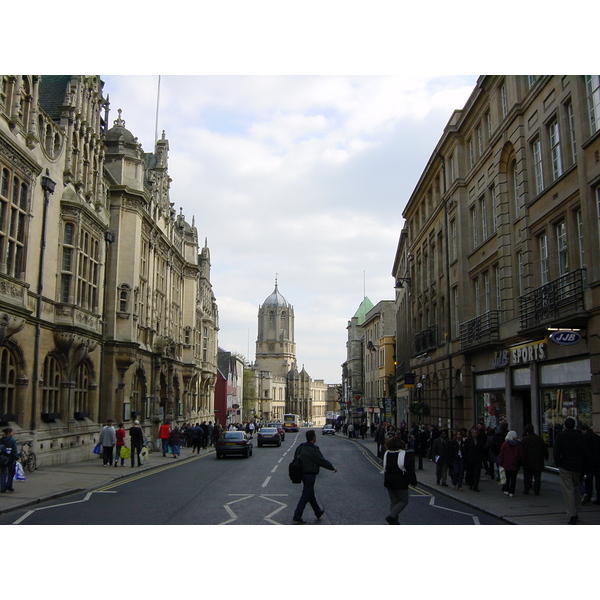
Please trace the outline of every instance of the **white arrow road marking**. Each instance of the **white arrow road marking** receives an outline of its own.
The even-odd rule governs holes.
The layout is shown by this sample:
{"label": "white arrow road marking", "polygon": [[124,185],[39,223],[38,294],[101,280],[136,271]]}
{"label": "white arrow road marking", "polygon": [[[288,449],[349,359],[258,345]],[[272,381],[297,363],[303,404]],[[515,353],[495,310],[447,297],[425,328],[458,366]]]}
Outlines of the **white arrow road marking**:
{"label": "white arrow road marking", "polygon": [[472,518],[475,525],[479,525],[481,524],[477,516],[470,513],[460,511],[441,506],[435,505],[435,496],[432,495],[430,500],[429,505],[435,508],[448,511],[449,512],[455,512],[453,513],[464,515]]}
{"label": "white arrow road marking", "polygon": [[281,525],[283,524],[271,519],[273,516],[288,506],[286,504],[273,499],[272,496],[287,497],[287,494],[276,494],[278,495],[272,494],[274,495],[261,495],[260,497],[280,505],[278,508],[264,517],[264,520],[276,525]]}
{"label": "white arrow road marking", "polygon": [[237,499],[227,503],[224,506],[225,510],[227,511],[231,518],[225,521],[220,523],[220,525],[225,525],[230,523],[234,521],[238,518],[234,511],[230,507],[230,505],[243,501],[250,498],[254,496],[254,494],[229,494],[229,496],[242,496]]}
{"label": "white arrow road marking", "polygon": [[87,493],[83,499],[76,501],[58,504],[50,506],[42,507],[38,508],[28,511],[13,523],[13,525],[19,524],[30,516],[37,511],[61,507],[84,502],[87,502],[94,493],[117,493],[114,491],[93,491]]}

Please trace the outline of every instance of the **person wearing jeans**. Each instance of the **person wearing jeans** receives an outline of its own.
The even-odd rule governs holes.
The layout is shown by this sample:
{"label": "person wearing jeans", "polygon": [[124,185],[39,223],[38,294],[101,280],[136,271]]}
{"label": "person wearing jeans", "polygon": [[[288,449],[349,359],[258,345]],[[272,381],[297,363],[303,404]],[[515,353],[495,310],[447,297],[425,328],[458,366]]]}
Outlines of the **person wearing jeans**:
{"label": "person wearing jeans", "polygon": [[326,511],[318,506],[314,490],[316,479],[321,466],[337,473],[337,469],[328,461],[323,456],[319,448],[315,445],[316,438],[316,434],[314,430],[310,430],[306,432],[306,442],[297,447],[294,458],[299,457],[302,471],[302,480],[303,488],[301,496],[294,513],[293,520],[293,524],[301,524],[305,523],[302,517],[306,504],[310,504],[318,521]]}

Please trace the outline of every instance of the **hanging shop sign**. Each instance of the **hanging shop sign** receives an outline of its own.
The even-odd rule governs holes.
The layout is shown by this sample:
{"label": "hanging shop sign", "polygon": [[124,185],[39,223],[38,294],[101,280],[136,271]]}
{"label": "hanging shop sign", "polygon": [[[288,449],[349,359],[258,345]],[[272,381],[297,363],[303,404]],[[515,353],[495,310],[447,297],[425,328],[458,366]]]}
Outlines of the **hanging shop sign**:
{"label": "hanging shop sign", "polygon": [[559,345],[572,345],[576,344],[582,340],[582,337],[580,333],[576,331],[568,330],[570,331],[555,331],[549,336],[550,340]]}

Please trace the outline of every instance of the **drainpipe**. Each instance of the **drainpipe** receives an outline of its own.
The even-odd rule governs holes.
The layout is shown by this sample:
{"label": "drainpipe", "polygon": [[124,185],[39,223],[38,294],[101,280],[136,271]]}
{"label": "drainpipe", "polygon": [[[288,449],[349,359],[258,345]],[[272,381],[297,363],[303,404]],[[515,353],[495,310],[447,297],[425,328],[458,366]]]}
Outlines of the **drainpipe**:
{"label": "drainpipe", "polygon": [[32,380],[33,386],[32,391],[31,414],[30,426],[31,434],[35,437],[37,425],[38,397],[39,381],[39,358],[41,330],[42,302],[44,266],[47,232],[47,226],[48,212],[50,197],[54,192],[56,184],[49,176],[49,170],[46,168],[46,175],[41,177],[41,184],[44,194],[42,228],[41,243],[39,263],[36,316],[36,325],[34,345],[34,358]]}

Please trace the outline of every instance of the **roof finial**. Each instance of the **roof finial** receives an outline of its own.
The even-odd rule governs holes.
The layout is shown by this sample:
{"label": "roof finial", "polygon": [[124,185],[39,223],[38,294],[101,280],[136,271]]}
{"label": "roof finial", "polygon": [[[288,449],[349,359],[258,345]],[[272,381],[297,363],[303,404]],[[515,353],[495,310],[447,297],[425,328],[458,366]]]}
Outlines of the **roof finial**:
{"label": "roof finial", "polygon": [[122,109],[118,109],[118,118],[114,121],[114,125],[117,126],[125,127],[125,121],[121,119],[121,117]]}
{"label": "roof finial", "polygon": [[278,283],[278,273],[276,273],[275,280],[275,286],[277,289]]}

